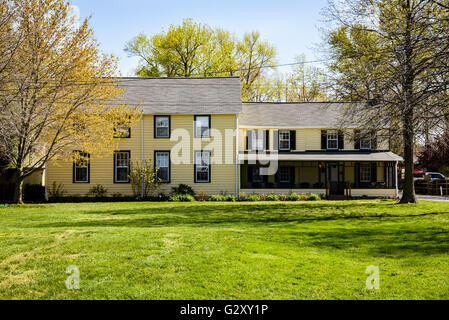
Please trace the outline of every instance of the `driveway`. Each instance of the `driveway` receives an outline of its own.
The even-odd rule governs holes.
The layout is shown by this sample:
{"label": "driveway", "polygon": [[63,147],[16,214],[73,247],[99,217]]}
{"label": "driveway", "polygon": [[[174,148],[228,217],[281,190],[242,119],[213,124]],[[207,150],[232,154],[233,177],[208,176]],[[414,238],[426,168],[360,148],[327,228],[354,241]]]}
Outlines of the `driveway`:
{"label": "driveway", "polygon": [[449,196],[439,196],[421,195],[417,195],[417,199],[420,200],[430,201],[445,202],[449,202]]}

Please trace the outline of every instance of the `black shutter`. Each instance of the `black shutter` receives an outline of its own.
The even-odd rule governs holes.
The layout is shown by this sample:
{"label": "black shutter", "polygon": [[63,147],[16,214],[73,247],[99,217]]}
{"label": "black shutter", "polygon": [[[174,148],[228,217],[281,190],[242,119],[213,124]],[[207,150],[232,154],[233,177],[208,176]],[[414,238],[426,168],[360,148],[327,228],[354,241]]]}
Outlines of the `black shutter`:
{"label": "black shutter", "polygon": [[75,161],[73,162],[72,177],[72,183],[75,183]]}
{"label": "black shutter", "polygon": [[116,173],[116,160],[117,152],[114,152],[113,161],[114,161],[113,166],[113,180],[114,178],[113,182],[116,183],[116,178],[117,180]]}
{"label": "black shutter", "polygon": [[327,148],[327,130],[321,130],[321,149],[326,150]]}
{"label": "black shutter", "polygon": [[290,150],[296,150],[296,132],[297,131],[294,130],[290,131]]}
{"label": "black shutter", "polygon": [[273,138],[274,150],[277,151],[279,150],[279,131],[277,130],[275,130],[273,136]]}
{"label": "black shutter", "polygon": [[88,163],[87,167],[88,173],[88,179],[87,183],[90,183],[91,174],[90,173],[90,154],[87,154],[87,159]]}
{"label": "black shutter", "polygon": [[360,130],[355,130],[354,133],[354,148],[355,150],[359,150],[360,148]]}
{"label": "black shutter", "polygon": [[253,150],[253,143],[252,139],[253,137],[253,133],[252,135],[253,130],[247,130],[246,135],[247,133],[247,149],[249,150]]}
{"label": "black shutter", "polygon": [[265,130],[265,148],[266,150],[270,150],[269,143],[269,135],[270,131],[269,130]]}
{"label": "black shutter", "polygon": [[360,165],[361,164],[357,163],[355,165],[355,187],[357,188],[359,187],[360,179]]}
{"label": "black shutter", "polygon": [[372,130],[371,134],[372,136],[371,145],[371,149],[373,150],[377,150],[377,134],[376,130]]}
{"label": "black shutter", "polygon": [[338,149],[344,149],[344,132],[341,130],[339,130],[338,133]]}
{"label": "black shutter", "polygon": [[377,164],[378,163],[375,162],[371,163],[371,182],[377,182]]}
{"label": "black shutter", "polygon": [[290,182],[291,184],[295,184],[295,168],[293,165],[290,169]]}
{"label": "black shutter", "polygon": [[275,175],[275,181],[276,183],[280,183],[280,166],[278,166],[278,169]]}

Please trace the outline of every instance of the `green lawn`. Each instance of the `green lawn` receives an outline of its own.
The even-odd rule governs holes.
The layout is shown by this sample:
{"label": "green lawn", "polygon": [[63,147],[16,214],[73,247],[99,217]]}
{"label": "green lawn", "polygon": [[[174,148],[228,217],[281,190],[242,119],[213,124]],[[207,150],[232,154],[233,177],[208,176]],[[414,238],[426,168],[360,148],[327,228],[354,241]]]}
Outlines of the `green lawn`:
{"label": "green lawn", "polygon": [[[273,299],[449,299],[449,203],[423,202],[418,205],[397,206],[390,200],[344,202],[258,203],[113,203],[63,204],[12,206],[0,209],[0,298],[7,299]],[[380,290],[374,291],[365,289],[366,269],[370,264],[380,268]],[[78,266],[80,273],[80,290],[68,290],[65,285],[66,268],[71,265]]]}

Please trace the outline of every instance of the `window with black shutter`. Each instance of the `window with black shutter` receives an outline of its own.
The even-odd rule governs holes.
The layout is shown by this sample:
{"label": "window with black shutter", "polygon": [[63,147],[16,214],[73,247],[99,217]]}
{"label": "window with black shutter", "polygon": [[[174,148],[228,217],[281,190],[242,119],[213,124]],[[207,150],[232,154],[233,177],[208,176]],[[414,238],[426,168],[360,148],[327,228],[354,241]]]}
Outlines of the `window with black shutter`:
{"label": "window with black shutter", "polygon": [[73,163],[73,175],[72,179],[73,183],[89,183],[90,181],[90,154],[83,152],[78,151],[74,151],[75,154],[76,152],[75,160]]}
{"label": "window with black shutter", "polygon": [[296,132],[297,131],[294,130],[290,131],[290,150],[296,150]]}

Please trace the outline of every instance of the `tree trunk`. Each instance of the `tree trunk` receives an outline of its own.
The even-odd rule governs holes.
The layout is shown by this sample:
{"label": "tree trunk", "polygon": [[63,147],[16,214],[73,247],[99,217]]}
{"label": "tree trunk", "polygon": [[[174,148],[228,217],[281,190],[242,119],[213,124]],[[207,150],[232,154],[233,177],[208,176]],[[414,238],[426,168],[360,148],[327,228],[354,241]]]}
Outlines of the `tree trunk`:
{"label": "tree trunk", "polygon": [[18,171],[16,177],[16,181],[15,185],[14,196],[13,201],[18,204],[23,204],[23,184],[24,180],[22,176],[21,172]]}
{"label": "tree trunk", "polygon": [[414,178],[413,179],[414,164],[413,160],[414,156],[414,136],[412,124],[412,112],[407,112],[404,118],[404,127],[403,131],[404,147],[404,155],[405,173],[405,177],[403,187],[403,195],[400,201],[401,204],[412,203],[418,203],[415,195]]}

